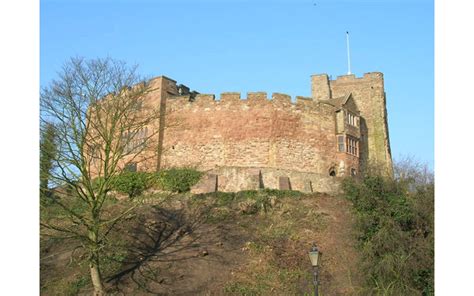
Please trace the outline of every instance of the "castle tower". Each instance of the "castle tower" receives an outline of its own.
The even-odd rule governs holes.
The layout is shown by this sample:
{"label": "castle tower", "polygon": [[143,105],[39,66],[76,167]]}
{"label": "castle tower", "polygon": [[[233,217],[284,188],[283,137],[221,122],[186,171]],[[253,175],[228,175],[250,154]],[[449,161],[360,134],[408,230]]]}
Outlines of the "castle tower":
{"label": "castle tower", "polygon": [[165,131],[166,109],[167,100],[169,96],[174,95],[178,95],[180,91],[177,85],[176,86],[176,81],[165,76],[159,76],[154,78],[149,81],[150,92],[147,96],[146,100],[150,107],[154,107],[159,106],[159,110],[160,114],[159,118],[159,122],[155,123],[154,128],[158,129],[157,138],[157,146],[154,152],[155,156],[149,158],[154,160],[154,164],[148,166],[147,170],[153,170],[153,169],[158,171],[161,167],[163,148],[164,135]]}
{"label": "castle tower", "polygon": [[379,72],[373,72],[369,73],[365,73],[363,77],[357,78],[353,75],[346,75],[340,76],[335,80],[330,80],[327,74],[312,75],[312,97],[316,100],[324,100],[346,96],[351,93],[360,111],[361,119],[361,139],[360,156],[361,170],[365,170],[369,167],[373,167],[381,169],[389,175],[393,175],[393,170],[390,146],[386,105],[386,95],[384,89],[384,85],[383,74]]}

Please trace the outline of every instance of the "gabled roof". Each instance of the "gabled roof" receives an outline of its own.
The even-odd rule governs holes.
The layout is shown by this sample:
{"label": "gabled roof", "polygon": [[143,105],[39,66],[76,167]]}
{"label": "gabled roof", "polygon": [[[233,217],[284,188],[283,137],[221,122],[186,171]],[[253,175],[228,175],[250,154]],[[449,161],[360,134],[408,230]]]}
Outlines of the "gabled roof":
{"label": "gabled roof", "polygon": [[321,102],[329,104],[333,106],[338,110],[342,109],[343,107],[359,114],[359,110],[353,98],[351,93],[350,93],[345,96],[336,98],[334,98],[327,100],[322,100]]}

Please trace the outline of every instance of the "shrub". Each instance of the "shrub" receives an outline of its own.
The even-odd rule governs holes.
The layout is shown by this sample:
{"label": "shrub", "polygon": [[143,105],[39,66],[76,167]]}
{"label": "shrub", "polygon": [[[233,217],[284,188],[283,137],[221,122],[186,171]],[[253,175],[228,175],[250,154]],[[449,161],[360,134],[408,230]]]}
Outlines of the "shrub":
{"label": "shrub", "polygon": [[379,176],[370,175],[364,177],[360,180],[349,179],[344,181],[343,186],[346,197],[352,202],[357,218],[357,230],[363,264],[363,272],[368,275],[367,284],[367,294],[412,295],[434,295],[434,280],[433,276],[434,266],[434,223],[433,218],[434,206],[434,183],[419,183],[415,187],[405,179],[390,179]]}
{"label": "shrub", "polygon": [[127,194],[131,198],[139,195],[145,190],[149,188],[151,184],[150,179],[151,181],[152,174],[144,172],[124,172],[115,177],[113,181],[113,188],[119,192]]}
{"label": "shrub", "polygon": [[187,191],[201,179],[202,173],[194,169],[188,168],[172,168],[174,169],[164,170],[157,173],[154,178],[154,183],[163,189],[169,191],[182,193]]}

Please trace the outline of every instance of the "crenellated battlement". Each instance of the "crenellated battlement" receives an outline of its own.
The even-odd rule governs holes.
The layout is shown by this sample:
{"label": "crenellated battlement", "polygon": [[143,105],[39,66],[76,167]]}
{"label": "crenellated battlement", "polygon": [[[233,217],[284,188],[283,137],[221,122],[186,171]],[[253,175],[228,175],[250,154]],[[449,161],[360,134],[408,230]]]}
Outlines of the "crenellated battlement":
{"label": "crenellated battlement", "polygon": [[190,101],[193,103],[194,102],[200,104],[213,104],[216,102],[214,94],[199,94],[195,96],[194,100]]}
{"label": "crenellated battlement", "polygon": [[311,107],[315,107],[317,102],[310,97],[297,96],[296,99],[296,105],[302,107],[306,108]]}
{"label": "crenellated battlement", "polygon": [[383,74],[379,72],[370,72],[365,74],[361,77],[356,77],[355,74],[338,76],[335,80],[329,80],[328,86],[330,87],[330,91],[334,98],[335,94],[340,95],[340,91],[336,90],[341,86],[345,88],[349,87],[354,89],[354,93],[368,88],[373,89],[377,89],[383,92],[384,90],[384,83]]}
{"label": "crenellated battlement", "polygon": [[245,99],[249,102],[259,102],[266,101],[268,100],[267,93],[265,92],[251,92],[247,93],[247,99]]}
{"label": "crenellated battlement", "polygon": [[292,103],[291,96],[286,94],[278,93],[273,93],[272,96],[272,101],[275,107],[291,107]]}
{"label": "crenellated battlement", "polygon": [[282,93],[272,93],[270,98],[266,92],[248,92],[246,97],[242,97],[240,92],[223,92],[218,99],[214,94],[198,94],[194,97],[190,95],[169,95],[167,104],[171,105],[173,110],[194,108],[222,108],[240,110],[248,110],[253,107],[268,107],[277,109],[300,110],[315,110],[322,103],[310,97],[300,96],[296,96],[294,101],[290,95]]}
{"label": "crenellated battlement", "polygon": [[239,102],[241,99],[241,94],[237,92],[225,92],[220,94],[220,102],[223,103],[228,103]]}
{"label": "crenellated battlement", "polygon": [[189,95],[173,95],[169,96],[169,98],[171,101],[172,102],[180,104],[184,104],[183,105],[188,103],[191,102],[191,96]]}
{"label": "crenellated battlement", "polygon": [[[349,81],[353,80],[360,81],[378,79],[383,79],[383,73],[379,72],[366,72],[368,73],[364,73],[362,77],[358,77],[357,78],[355,74],[339,75],[336,79],[331,79],[330,82],[334,82]],[[325,74],[320,74],[323,75],[327,75]]]}
{"label": "crenellated battlement", "polygon": [[342,95],[334,89],[342,85],[347,85],[354,89],[352,91],[357,91],[358,89],[365,88],[369,85],[372,89],[375,87],[383,89],[383,74],[380,72],[367,72],[369,73],[364,73],[362,77],[358,77],[354,74],[343,75],[337,76],[337,79],[332,79],[326,74],[316,74],[311,76],[312,83],[311,84],[312,93],[312,97],[317,100],[325,100],[340,96]]}

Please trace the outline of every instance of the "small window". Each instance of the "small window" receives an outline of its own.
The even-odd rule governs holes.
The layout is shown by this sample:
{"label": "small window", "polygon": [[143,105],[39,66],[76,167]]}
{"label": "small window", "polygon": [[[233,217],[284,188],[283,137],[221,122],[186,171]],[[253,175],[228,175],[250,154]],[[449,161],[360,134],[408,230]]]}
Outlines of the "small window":
{"label": "small window", "polygon": [[343,152],[345,151],[344,140],[344,136],[337,136],[338,138],[338,150],[339,152]]}
{"label": "small window", "polygon": [[329,170],[329,174],[331,177],[335,177],[336,176],[336,172],[334,168],[332,168]]}

